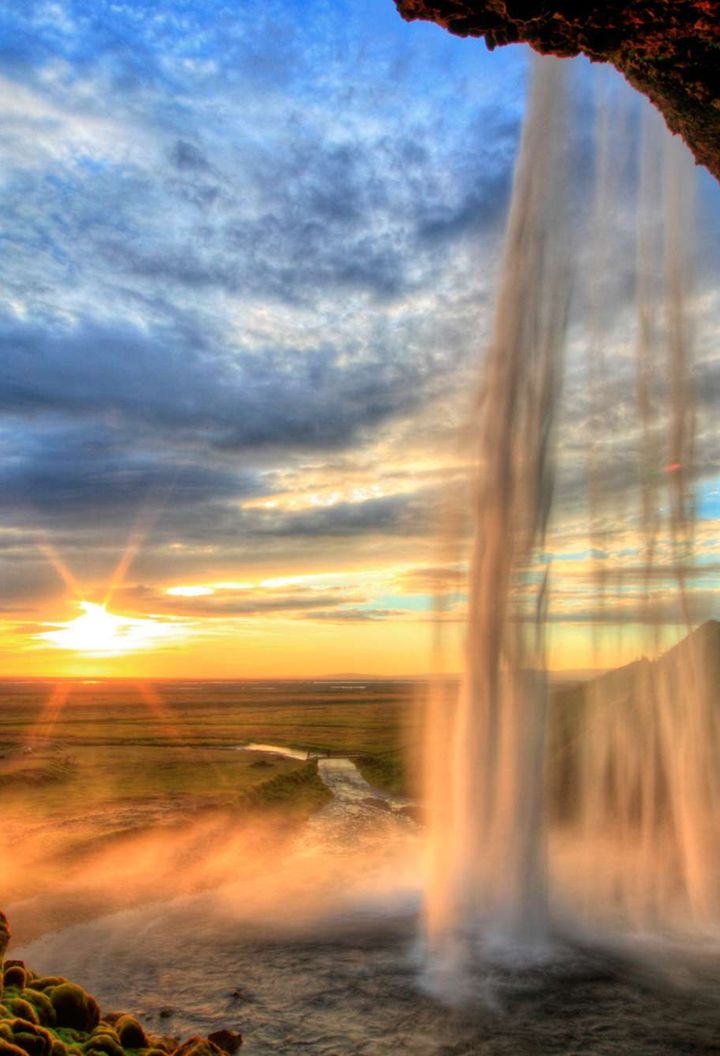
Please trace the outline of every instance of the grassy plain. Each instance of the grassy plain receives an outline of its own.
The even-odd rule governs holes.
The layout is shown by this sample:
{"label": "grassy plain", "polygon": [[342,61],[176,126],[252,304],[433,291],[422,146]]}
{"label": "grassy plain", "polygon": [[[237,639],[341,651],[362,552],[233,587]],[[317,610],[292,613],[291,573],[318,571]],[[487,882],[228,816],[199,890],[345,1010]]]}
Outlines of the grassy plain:
{"label": "grassy plain", "polygon": [[356,758],[370,781],[395,792],[406,788],[406,753],[419,739],[418,685],[405,681],[166,682],[149,684],[124,681],[54,683],[30,680],[0,682],[0,815],[4,820],[1,853],[19,861],[32,845],[31,866],[20,875],[7,870],[0,877],[0,904],[31,892],[62,871],[62,863],[134,833],[180,824],[216,810],[240,817],[263,810],[280,811],[287,820],[303,818],[330,797],[318,776],[315,763],[265,753],[234,750],[252,741]]}

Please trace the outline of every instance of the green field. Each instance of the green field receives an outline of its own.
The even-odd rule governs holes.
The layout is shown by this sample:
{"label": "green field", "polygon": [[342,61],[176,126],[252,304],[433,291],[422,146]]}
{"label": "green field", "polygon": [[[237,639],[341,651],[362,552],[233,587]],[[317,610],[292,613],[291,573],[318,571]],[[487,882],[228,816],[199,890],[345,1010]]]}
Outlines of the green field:
{"label": "green field", "polygon": [[4,859],[27,864],[24,869],[4,870],[0,878],[0,905],[52,884],[68,862],[107,844],[146,830],[183,824],[207,812],[224,812],[240,818],[259,811],[281,812],[286,819],[296,820],[325,804],[329,795],[316,773],[316,762],[283,758],[274,754],[234,750],[240,745],[257,742],[354,757],[370,782],[395,792],[408,789],[406,759],[415,751],[419,737],[419,686],[411,682],[167,682],[148,685],[125,681],[52,683],[36,681],[0,683],[0,809],[4,820],[0,846]]}

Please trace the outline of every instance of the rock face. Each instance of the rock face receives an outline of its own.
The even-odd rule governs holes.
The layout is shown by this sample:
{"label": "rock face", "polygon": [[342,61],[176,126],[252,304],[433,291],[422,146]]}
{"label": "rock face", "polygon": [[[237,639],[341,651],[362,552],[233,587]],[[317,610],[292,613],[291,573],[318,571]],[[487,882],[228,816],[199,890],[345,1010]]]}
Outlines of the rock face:
{"label": "rock face", "polygon": [[525,42],[541,53],[569,57],[583,53],[592,60],[612,63],[634,87],[650,98],[663,115],[670,130],[681,135],[698,161],[720,180],[720,0],[394,0],[401,15],[408,21],[419,19],[434,21],[458,36],[483,36],[489,49],[505,44]]}

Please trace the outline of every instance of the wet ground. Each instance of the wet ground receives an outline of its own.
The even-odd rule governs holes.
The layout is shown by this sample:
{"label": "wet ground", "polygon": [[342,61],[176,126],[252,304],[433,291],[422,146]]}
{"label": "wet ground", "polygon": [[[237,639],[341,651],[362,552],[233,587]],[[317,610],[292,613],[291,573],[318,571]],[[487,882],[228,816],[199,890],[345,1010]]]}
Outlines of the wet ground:
{"label": "wet ground", "polygon": [[263,876],[232,880],[213,891],[133,909],[47,935],[15,953],[39,970],[64,974],[86,985],[105,1006],[137,1011],[154,1030],[182,1034],[201,1033],[220,1025],[240,1028],[245,1038],[244,1052],[258,1056],[276,1053],[321,1056],[467,1056],[676,1056],[720,1052],[720,976],[712,959],[701,968],[689,962],[683,986],[667,957],[656,957],[653,971],[610,954],[566,949],[540,969],[513,971],[496,967],[478,970],[469,1004],[452,1010],[422,992],[417,941],[417,829],[399,809],[403,804],[370,788],[348,760],[320,760],[320,772],[336,798],[314,817],[283,859],[266,859]]}

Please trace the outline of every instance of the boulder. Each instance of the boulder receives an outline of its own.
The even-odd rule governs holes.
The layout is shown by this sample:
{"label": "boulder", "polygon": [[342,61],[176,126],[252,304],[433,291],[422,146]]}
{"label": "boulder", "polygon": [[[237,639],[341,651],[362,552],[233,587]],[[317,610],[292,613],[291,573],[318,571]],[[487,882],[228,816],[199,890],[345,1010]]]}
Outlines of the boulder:
{"label": "boulder", "polygon": [[[124,1056],[124,1049],[117,1036],[110,1028],[104,1028],[100,1027],[93,1032],[83,1047],[86,1054],[94,1053],[97,1056]],[[142,1047],[140,1046],[129,1046],[132,1047]]]}
{"label": "boulder", "polygon": [[242,1044],[242,1036],[239,1032],[224,1028],[213,1032],[208,1035],[208,1040],[216,1045],[229,1056],[234,1056]]}
{"label": "boulder", "polygon": [[29,1002],[18,996],[10,996],[5,994],[5,1004],[11,1015],[25,1021],[39,1024],[39,1016],[35,1008]]}
{"label": "boulder", "polygon": [[28,1056],[51,1056],[53,1041],[51,1034],[44,1028],[33,1022],[22,1019],[14,1019],[10,1024],[13,1034],[13,1042]]}
{"label": "boulder", "polygon": [[125,1014],[118,1018],[115,1024],[115,1029],[121,1044],[124,1048],[138,1049],[147,1047],[148,1043],[147,1035],[138,1020],[133,1015]]}
{"label": "boulder", "polygon": [[2,1037],[0,1037],[0,1056],[27,1056],[24,1050],[15,1044],[6,1040]]}
{"label": "boulder", "polygon": [[85,1032],[90,1032],[98,1025],[100,1017],[99,1007],[95,999],[85,992],[82,987],[72,983],[65,982],[49,990],[49,994],[56,1016],[56,1022],[59,1027],[73,1028]]}
{"label": "boulder", "polygon": [[33,1007],[36,1013],[40,1024],[46,1027],[53,1027],[56,1022],[56,1016],[54,1008],[49,998],[44,992],[36,990],[31,987],[26,987],[20,994],[21,999],[25,1001]]}
{"label": "boulder", "polygon": [[12,988],[21,991],[26,987],[27,977],[24,967],[17,965],[6,966],[3,972],[3,988]]}

